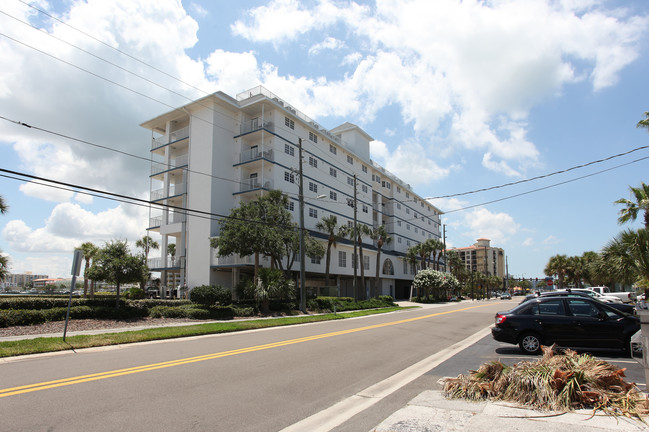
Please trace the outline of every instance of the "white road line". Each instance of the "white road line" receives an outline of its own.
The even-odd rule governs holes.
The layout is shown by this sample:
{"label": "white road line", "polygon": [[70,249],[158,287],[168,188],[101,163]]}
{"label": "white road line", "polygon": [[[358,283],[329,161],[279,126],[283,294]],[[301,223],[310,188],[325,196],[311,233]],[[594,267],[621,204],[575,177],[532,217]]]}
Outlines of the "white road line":
{"label": "white road line", "polygon": [[311,432],[327,432],[338,426],[357,414],[363,411],[437,366],[461,351],[476,343],[489,334],[491,325],[467,338],[414,364],[406,369],[343,400],[324,410],[317,413],[283,429],[279,432],[299,432],[307,430]]}

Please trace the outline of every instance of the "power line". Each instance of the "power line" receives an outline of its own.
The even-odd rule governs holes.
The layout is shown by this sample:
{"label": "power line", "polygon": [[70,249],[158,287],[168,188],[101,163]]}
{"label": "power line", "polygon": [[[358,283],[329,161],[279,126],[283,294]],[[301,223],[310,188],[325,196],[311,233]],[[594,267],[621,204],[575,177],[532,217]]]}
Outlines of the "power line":
{"label": "power line", "polygon": [[577,169],[600,163],[632,153],[640,150],[649,148],[649,146],[642,146],[630,150],[626,152],[618,154],[594,161],[572,167],[562,170],[538,176],[531,178],[490,187],[459,193],[433,197],[425,198],[426,200],[430,200],[454,197],[477,193],[497,189],[528,182],[568,172]]}

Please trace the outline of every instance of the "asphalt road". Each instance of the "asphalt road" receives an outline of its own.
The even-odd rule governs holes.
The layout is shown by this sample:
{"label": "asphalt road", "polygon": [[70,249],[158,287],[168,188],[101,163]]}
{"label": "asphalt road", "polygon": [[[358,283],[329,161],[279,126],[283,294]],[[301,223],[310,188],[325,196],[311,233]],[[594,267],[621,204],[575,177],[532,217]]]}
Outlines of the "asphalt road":
{"label": "asphalt road", "polygon": [[[468,302],[347,320],[238,333],[79,351],[75,353],[29,357],[0,363],[0,429],[15,431],[147,431],[152,430],[177,431],[272,431],[281,430],[323,412],[342,401],[344,405],[365,390],[386,380],[398,388],[389,378],[411,369],[415,365],[440,353],[450,352],[448,348],[491,326],[496,311],[506,308],[503,301]],[[390,415],[382,408],[385,400],[405,398],[404,393],[397,391],[373,401],[372,405],[350,419],[341,418],[339,428],[351,424],[354,418],[363,420],[363,424],[376,425],[375,418]]]}

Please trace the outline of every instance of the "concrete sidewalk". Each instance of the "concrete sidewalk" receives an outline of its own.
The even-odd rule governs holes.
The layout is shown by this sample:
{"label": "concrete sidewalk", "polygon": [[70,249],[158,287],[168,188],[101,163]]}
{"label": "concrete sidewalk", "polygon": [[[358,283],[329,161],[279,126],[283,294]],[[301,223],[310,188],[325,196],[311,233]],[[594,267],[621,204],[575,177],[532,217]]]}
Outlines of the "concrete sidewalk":
{"label": "concrete sidewalk", "polygon": [[423,391],[404,407],[394,413],[369,432],[406,432],[459,431],[475,432],[486,431],[525,431],[562,432],[578,428],[579,432],[628,431],[649,431],[649,426],[637,420],[621,417],[616,418],[599,412],[594,416],[591,410],[581,410],[568,413],[543,412],[519,407],[513,404],[502,402],[474,402],[458,399],[449,400],[444,397],[442,391]]}

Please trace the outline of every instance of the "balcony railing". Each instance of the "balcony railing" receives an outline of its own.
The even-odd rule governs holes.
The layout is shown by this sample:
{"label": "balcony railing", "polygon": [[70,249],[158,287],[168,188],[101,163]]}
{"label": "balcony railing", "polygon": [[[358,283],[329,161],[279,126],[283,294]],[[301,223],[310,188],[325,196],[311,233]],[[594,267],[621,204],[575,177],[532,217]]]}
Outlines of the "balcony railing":
{"label": "balcony railing", "polygon": [[162,217],[161,215],[159,216],[153,217],[149,219],[149,227],[158,227],[162,225]]}
{"label": "balcony railing", "polygon": [[[212,261],[211,265],[216,266],[224,266],[247,265],[254,265],[254,256],[252,255],[242,257],[237,254],[234,254],[222,257],[219,257],[216,251],[213,249],[212,257]],[[265,264],[269,263],[268,257],[264,256],[260,256],[260,263]]]}
{"label": "balcony railing", "polygon": [[246,179],[241,182],[240,187],[240,192],[245,192],[249,191],[263,188],[264,189],[270,190],[273,188],[273,184],[272,180],[264,180],[263,182],[259,179],[256,178],[252,179]]}
{"label": "balcony railing", "polygon": [[185,184],[171,184],[168,193],[165,192],[164,188],[155,190],[151,192],[151,200],[153,201],[160,200],[166,198],[184,194],[187,192]]}
{"label": "balcony railing", "polygon": [[151,176],[156,175],[166,171],[171,171],[171,170],[187,166],[188,164],[188,155],[183,155],[171,160],[170,164],[168,164],[157,162],[153,163],[151,167]]}
{"label": "balcony railing", "polygon": [[171,212],[169,216],[169,224],[184,222],[186,221],[186,213],[182,212]]}
{"label": "balcony railing", "polygon": [[272,149],[266,150],[262,152],[257,149],[253,149],[249,150],[243,151],[240,154],[240,163],[243,163],[261,159],[263,158],[269,160],[274,161],[274,154]]}
{"label": "balcony railing", "polygon": [[170,132],[169,136],[165,135],[152,140],[152,148],[156,148],[188,137],[189,135],[189,126]]}
{"label": "balcony railing", "polygon": [[271,132],[274,132],[274,126],[273,122],[267,120],[263,122],[261,118],[253,118],[255,119],[248,120],[244,122],[240,126],[240,134],[243,134],[259,130],[263,128]]}

